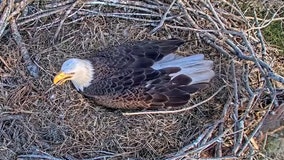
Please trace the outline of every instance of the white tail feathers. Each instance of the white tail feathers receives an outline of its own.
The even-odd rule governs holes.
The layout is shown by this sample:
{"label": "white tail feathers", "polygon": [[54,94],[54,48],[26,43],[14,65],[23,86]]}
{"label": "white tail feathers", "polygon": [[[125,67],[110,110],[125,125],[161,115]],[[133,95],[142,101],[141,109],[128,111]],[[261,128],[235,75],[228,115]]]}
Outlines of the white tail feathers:
{"label": "white tail feathers", "polygon": [[181,74],[183,74],[189,76],[192,80],[193,81],[189,84],[195,84],[199,83],[208,82],[213,78],[215,74],[213,70],[212,71],[213,65],[213,61],[209,60],[204,60],[204,55],[202,54],[198,54],[186,57],[184,57],[174,54],[170,54],[166,56],[161,60],[153,64],[152,68],[157,70],[170,67],[179,67],[182,69],[178,72],[169,75],[173,78]]}

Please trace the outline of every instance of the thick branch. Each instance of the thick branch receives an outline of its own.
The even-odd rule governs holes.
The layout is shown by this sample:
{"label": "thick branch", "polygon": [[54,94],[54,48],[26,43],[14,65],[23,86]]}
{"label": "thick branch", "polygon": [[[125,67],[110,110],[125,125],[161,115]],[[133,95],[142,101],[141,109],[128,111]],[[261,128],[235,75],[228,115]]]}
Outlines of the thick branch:
{"label": "thick branch", "polygon": [[32,63],[34,62],[32,61],[28,51],[25,46],[22,40],[22,38],[19,32],[14,18],[12,18],[10,22],[11,26],[11,32],[12,30],[13,37],[20,50],[20,52],[23,58],[25,63],[26,63],[27,69],[30,75],[37,78],[38,76],[39,78],[39,69],[36,64]]}

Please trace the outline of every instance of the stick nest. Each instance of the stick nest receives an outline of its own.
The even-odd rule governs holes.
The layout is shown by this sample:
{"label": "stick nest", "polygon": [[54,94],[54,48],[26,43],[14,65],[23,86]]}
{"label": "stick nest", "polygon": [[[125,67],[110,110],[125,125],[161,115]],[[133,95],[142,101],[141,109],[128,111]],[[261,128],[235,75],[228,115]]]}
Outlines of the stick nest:
{"label": "stick nest", "polygon": [[[1,14],[0,33],[1,42],[0,51],[0,116],[0,159],[81,159],[168,159],[172,160],[181,159],[222,158],[224,159],[264,157],[262,150],[265,145],[266,135],[283,125],[284,95],[283,58],[273,46],[268,44],[262,34],[262,29],[273,21],[282,19],[278,13],[283,12],[283,2],[277,2],[266,4],[260,1],[254,2],[216,1],[201,0],[197,1],[175,0],[171,1],[155,0],[134,1],[130,0],[82,0],[52,1],[22,0],[2,0],[0,10]],[[207,59],[213,59],[216,76],[212,81],[210,88],[193,96],[189,104],[180,108],[171,108],[167,110],[138,112],[107,109],[96,105],[78,93],[70,83],[59,87],[52,86],[52,78],[66,59],[70,57],[90,57],[98,50],[132,40],[155,39],[165,39],[176,37],[190,41],[176,53],[184,56],[199,53],[204,53]],[[250,10],[245,6],[253,6],[257,4],[264,8],[271,8],[263,19],[258,17],[256,10]]]}

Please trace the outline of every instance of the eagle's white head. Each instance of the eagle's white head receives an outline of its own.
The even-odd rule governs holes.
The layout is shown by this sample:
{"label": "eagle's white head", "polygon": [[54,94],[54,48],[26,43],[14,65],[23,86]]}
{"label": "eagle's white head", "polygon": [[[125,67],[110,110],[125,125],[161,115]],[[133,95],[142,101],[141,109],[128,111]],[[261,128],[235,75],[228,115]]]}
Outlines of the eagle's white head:
{"label": "eagle's white head", "polygon": [[64,83],[68,80],[71,80],[74,85],[78,91],[83,91],[84,88],[89,86],[91,82],[93,79],[93,66],[89,60],[85,60],[76,58],[72,58],[64,62],[59,73],[54,77],[53,83],[57,85],[60,85]]}

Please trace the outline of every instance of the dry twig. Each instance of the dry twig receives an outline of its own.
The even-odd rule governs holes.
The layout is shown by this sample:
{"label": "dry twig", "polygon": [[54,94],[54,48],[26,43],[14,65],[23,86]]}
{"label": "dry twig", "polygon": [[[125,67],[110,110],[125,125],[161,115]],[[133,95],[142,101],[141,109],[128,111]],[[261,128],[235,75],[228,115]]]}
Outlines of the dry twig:
{"label": "dry twig", "polygon": [[75,1],[65,13],[64,16],[60,22],[58,27],[54,36],[54,40],[57,39],[58,35],[63,24],[66,19],[71,12],[74,7],[82,1],[80,0],[76,0],[78,1]]}
{"label": "dry twig", "polygon": [[11,30],[13,34],[13,37],[20,50],[21,54],[22,55],[25,62],[27,66],[27,69],[30,75],[37,78],[38,76],[39,78],[39,70],[37,66],[33,63],[27,49],[26,48],[24,44],[21,36],[19,32],[14,18],[12,18],[10,22],[11,24]]}
{"label": "dry twig", "polygon": [[173,6],[176,2],[176,0],[173,0],[171,4],[168,8],[166,12],[164,14],[159,24],[158,23],[158,27],[157,25],[151,32],[150,30],[150,34],[155,34],[153,33],[157,32],[158,29],[162,27],[166,19],[167,15],[170,11]]}
{"label": "dry twig", "polygon": [[[8,17],[12,11],[12,10],[14,6],[14,0],[9,0],[2,2],[1,7],[2,5],[4,10],[1,16],[0,23],[0,40],[3,35],[3,31],[4,32],[8,24]],[[7,7],[6,5],[6,3],[8,3]],[[5,5],[6,7],[4,7]]]}

